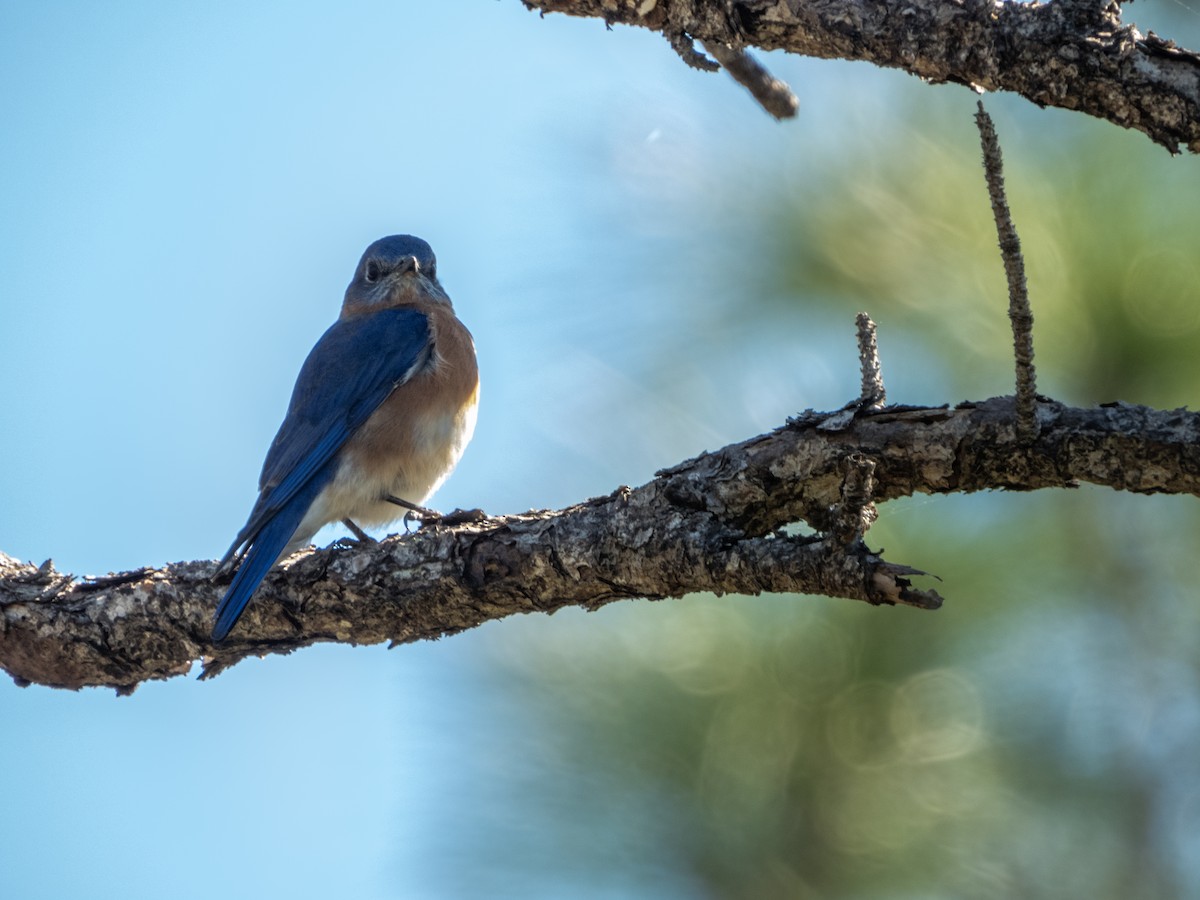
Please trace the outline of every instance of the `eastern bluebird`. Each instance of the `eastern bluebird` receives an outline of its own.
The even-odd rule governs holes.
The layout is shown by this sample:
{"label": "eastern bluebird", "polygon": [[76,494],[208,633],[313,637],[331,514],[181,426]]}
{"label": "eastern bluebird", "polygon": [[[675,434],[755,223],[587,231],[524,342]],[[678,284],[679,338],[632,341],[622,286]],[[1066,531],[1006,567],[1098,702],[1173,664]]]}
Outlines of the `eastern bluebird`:
{"label": "eastern bluebird", "polygon": [[435,254],[425,241],[407,234],[381,238],[366,249],[347,288],[340,316],[316,344],[299,372],[287,414],[268,452],[260,478],[259,496],[249,518],[222,561],[218,572],[241,563],[216,613],[212,637],[218,643],[231,631],[264,576],[276,561],[305,545],[322,526],[341,519],[359,535],[363,534],[353,523],[376,526],[396,520],[404,507],[417,510],[454,469],[474,431],[478,393],[478,372],[472,336],[455,315],[450,300],[437,279]]}

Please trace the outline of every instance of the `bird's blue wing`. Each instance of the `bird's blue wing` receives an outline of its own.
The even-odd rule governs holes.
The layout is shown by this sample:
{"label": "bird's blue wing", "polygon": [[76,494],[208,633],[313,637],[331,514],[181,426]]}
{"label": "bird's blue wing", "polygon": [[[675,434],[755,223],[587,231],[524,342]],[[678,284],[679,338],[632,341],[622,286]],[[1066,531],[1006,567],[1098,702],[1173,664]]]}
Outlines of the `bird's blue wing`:
{"label": "bird's blue wing", "polygon": [[287,415],[267,455],[260,478],[260,501],[267,509],[281,507],[326,462],[397,386],[405,381],[428,362],[432,349],[428,316],[414,309],[389,309],[359,318],[338,321],[322,336],[306,360],[297,379]]}
{"label": "bird's blue wing", "polygon": [[[223,640],[234,626],[257,588],[293,535],[311,504],[328,480],[328,476],[311,479],[263,524],[251,540],[244,558],[232,582],[226,592],[216,612],[212,636],[214,643]],[[332,470],[336,462],[330,460],[325,467]]]}
{"label": "bird's blue wing", "polygon": [[357,318],[337,321],[320,339],[307,358],[298,377],[287,414],[268,454],[260,477],[260,495],[250,517],[221,563],[226,566],[242,548],[245,555],[239,570],[218,608],[213,638],[219,642],[234,625],[257,586],[293,536],[309,507],[336,472],[336,453],[399,384],[404,383],[427,364],[433,351],[428,317],[415,309],[387,309]]}

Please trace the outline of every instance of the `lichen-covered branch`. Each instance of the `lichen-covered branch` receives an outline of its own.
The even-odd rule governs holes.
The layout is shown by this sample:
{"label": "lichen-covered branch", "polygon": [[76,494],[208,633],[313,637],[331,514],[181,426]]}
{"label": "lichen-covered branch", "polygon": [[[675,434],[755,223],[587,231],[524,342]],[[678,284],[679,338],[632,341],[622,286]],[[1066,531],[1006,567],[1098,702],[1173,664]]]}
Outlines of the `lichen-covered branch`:
{"label": "lichen-covered branch", "polygon": [[723,69],[736,81],[744,86],[766,112],[778,120],[795,117],[800,102],[787,84],[771,75],[769,71],[745,51],[721,44],[704,45]]}
{"label": "lichen-covered branch", "polygon": [[933,82],[954,82],[987,91],[1012,91],[1039,105],[1076,110],[1142,132],[1175,153],[1181,146],[1200,153],[1200,56],[1152,33],[1145,35],[1122,21],[1122,7],[1114,0],[1054,0],[1048,4],[978,0],[522,0],[531,9],[600,18],[607,23],[640,26],[663,33],[674,46],[687,39],[701,40],[708,47],[779,49],[806,56],[868,61],[883,67],[898,68]]}
{"label": "lichen-covered branch", "polygon": [[1036,373],[1033,361],[1033,316],[1029,298],[1021,245],[1008,203],[1004,182],[1002,154],[993,122],[980,100],[977,105],[976,121],[980,133],[984,172],[1008,285],[1010,322],[1012,327],[1015,365],[1018,433],[1023,440],[1032,440],[1036,435]]}
{"label": "lichen-covered branch", "polygon": [[[868,491],[876,502],[913,494],[1066,487],[1085,481],[1134,492],[1200,494],[1200,414],[1121,405],[1085,410],[1039,401],[1040,432],[1032,444],[1017,439],[1012,397],[951,408],[895,407],[802,415],[778,430],[681,463],[646,484],[556,512],[534,512],[451,528],[435,528],[370,545],[338,546],[302,554],[271,574],[236,630],[218,649],[209,640],[211,617],[222,587],[210,583],[215,564],[204,560],[83,581],[0,555],[0,665],[19,682],[75,688],[97,684],[128,691],[144,680],[184,674],[200,659],[212,675],[248,656],[286,652],[317,642],[407,642],[453,634],[519,612],[548,612],[570,605],[593,609],[619,599],[680,597],[693,592],[801,592],[931,608],[941,603],[936,593],[912,586],[916,570],[880,559],[860,539],[863,526],[843,527],[847,504],[862,507]],[[784,535],[782,526],[803,520],[827,535]]]}

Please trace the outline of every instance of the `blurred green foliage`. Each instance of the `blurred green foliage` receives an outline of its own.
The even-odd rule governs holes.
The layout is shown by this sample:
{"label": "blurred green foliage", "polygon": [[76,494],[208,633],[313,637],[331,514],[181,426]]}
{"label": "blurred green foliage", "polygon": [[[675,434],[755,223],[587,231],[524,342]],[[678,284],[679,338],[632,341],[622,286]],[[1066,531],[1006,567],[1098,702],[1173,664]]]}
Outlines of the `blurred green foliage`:
{"label": "blurred green foliage", "polygon": [[[898,560],[938,573],[948,605],[937,614],[873,608],[821,597],[691,598],[682,602],[626,605],[507,629],[497,660],[532,734],[522,815],[540,837],[536,862],[582,884],[606,875],[595,867],[607,854],[576,851],[583,844],[609,846],[613,866],[657,871],[681,897],[1200,897],[1200,620],[1191,557],[1200,535],[1195,499],[1131,497],[1086,487],[1073,492],[912,499],[886,505],[868,541]],[[877,320],[891,400],[948,402],[1011,392],[1012,369],[1004,281],[970,113],[933,113],[920,88],[856,151],[798,157],[782,190],[723,198],[731,226],[709,250],[714,295],[729,297],[711,318],[712,332],[752,356],[778,332],[802,322],[811,347],[838,340],[850,360],[853,312],[867,308]],[[1196,159],[1172,159],[1139,136],[1058,114],[1050,131],[1043,113],[997,115],[1012,207],[1027,259],[1041,390],[1082,405],[1113,399],[1170,407],[1193,403],[1200,392],[1200,173]],[[941,396],[899,396],[895,384],[925,383]],[[513,845],[506,864],[529,867],[534,850]],[[889,367],[889,358],[919,364],[920,374]]]}
{"label": "blurred green foliage", "polygon": [[[1062,398],[1090,404],[1119,398],[1166,408],[1194,399],[1197,380],[1193,362],[1200,347],[1200,207],[1195,159],[1171,160],[1131,133],[1102,134],[1094,124],[1063,130],[1069,144],[1032,159],[1022,139],[1033,124],[1024,120],[1006,146],[1009,201],[1020,233],[1035,311],[1037,349]],[[950,369],[957,390],[994,390],[1011,370],[1011,342],[1006,317],[1007,288],[998,259],[997,238],[979,164],[979,147],[971,130],[918,109],[893,139],[903,150],[882,158],[874,146],[844,158],[835,177],[799,180],[788,202],[768,208],[770,264],[762,268],[764,296],[831,304],[840,309],[862,302],[904,329],[904,340],[921,343]]]}

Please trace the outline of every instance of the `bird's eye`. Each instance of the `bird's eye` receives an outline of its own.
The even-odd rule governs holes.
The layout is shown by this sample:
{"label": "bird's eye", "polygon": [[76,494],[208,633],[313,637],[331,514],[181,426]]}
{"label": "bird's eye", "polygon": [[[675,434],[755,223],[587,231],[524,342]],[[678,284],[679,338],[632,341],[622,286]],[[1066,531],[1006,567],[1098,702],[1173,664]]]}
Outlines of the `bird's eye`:
{"label": "bird's eye", "polygon": [[364,269],[364,280],[370,284],[375,283],[381,277],[382,271],[380,264],[375,260],[369,260]]}

